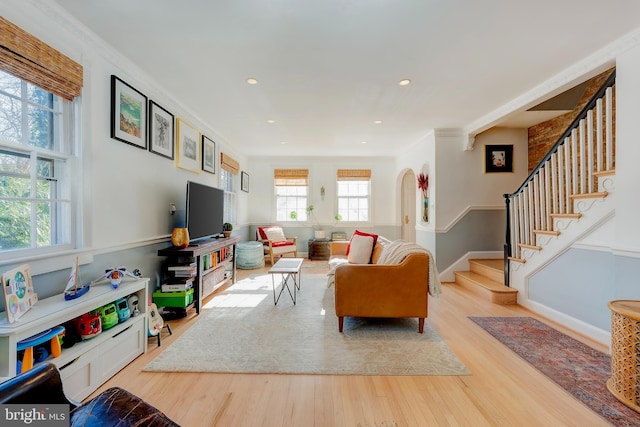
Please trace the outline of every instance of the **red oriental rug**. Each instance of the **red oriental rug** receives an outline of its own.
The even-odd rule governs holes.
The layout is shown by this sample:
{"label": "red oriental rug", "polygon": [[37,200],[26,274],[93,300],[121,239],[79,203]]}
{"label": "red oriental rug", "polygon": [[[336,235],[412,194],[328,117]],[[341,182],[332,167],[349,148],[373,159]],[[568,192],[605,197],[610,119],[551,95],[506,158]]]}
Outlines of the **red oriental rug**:
{"label": "red oriental rug", "polygon": [[640,426],[640,415],[616,399],[607,389],[606,382],[611,374],[611,357],[535,319],[528,317],[471,317],[469,318],[576,398],[615,426]]}

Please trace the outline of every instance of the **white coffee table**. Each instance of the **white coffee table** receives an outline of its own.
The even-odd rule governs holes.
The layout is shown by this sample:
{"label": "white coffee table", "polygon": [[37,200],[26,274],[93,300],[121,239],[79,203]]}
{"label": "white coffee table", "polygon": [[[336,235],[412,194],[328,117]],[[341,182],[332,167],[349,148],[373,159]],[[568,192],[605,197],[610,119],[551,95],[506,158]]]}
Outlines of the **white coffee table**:
{"label": "white coffee table", "polygon": [[[274,299],[274,304],[276,306],[286,286],[286,288],[295,306],[296,303],[296,291],[300,290],[301,274],[301,269],[304,259],[302,258],[280,258],[272,267],[268,272],[268,273],[272,275],[272,284]],[[281,288],[276,298],[275,274],[281,274]],[[290,286],[291,283],[293,286],[293,294],[289,285]]]}

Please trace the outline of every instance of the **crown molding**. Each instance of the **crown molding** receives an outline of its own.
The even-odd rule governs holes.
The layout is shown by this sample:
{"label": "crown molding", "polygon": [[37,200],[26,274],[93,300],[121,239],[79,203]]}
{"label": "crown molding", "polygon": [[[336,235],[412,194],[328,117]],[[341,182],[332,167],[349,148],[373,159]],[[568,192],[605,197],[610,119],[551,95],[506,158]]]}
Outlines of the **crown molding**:
{"label": "crown molding", "polygon": [[592,77],[609,68],[615,66],[616,58],[626,51],[640,44],[640,28],[600,49],[529,91],[468,125],[463,130],[467,137],[465,150],[472,150],[475,143],[475,136],[497,124],[501,120],[515,112],[524,110],[535,105],[544,97],[561,93],[568,86]]}

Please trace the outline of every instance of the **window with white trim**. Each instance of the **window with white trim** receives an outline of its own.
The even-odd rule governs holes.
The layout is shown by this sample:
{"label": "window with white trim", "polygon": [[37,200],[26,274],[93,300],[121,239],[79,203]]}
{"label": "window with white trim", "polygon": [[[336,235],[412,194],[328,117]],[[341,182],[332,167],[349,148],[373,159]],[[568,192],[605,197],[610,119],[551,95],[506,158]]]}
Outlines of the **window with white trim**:
{"label": "window with white trim", "polygon": [[370,184],[371,178],[371,171],[368,169],[339,169],[337,172],[337,191],[338,213],[341,217],[341,221],[354,222],[366,222],[370,221],[370,196],[371,188]]}
{"label": "window with white trim", "polygon": [[225,169],[221,169],[221,173],[220,177],[221,183],[221,187],[224,191],[224,209],[223,218],[225,223],[227,222],[232,224],[236,224],[236,192],[234,189],[234,174]]}
{"label": "window with white trim", "polygon": [[291,221],[307,221],[308,185],[308,169],[276,169],[274,172],[274,181],[276,205],[276,222]]}
{"label": "window with white trim", "polygon": [[0,253],[17,250],[40,250],[44,248],[71,249],[76,238],[72,225],[72,216],[75,204],[72,198],[71,183],[73,153],[72,134],[69,130],[72,118],[73,104],[45,90],[9,73],[0,71]]}
{"label": "window with white trim", "polygon": [[239,163],[234,159],[225,153],[220,153],[221,163],[220,185],[224,192],[224,211],[223,215],[224,221],[232,224],[236,224],[237,216],[237,211],[236,200],[237,196],[236,191],[237,181],[236,176],[239,172]]}

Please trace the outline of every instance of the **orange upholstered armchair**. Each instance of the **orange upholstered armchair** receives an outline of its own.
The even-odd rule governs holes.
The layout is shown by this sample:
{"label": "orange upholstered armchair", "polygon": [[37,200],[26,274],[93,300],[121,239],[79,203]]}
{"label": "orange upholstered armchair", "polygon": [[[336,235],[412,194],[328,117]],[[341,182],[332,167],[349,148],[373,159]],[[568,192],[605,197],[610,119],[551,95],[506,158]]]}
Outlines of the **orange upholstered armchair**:
{"label": "orange upholstered armchair", "polygon": [[277,226],[259,226],[256,231],[256,238],[263,243],[264,250],[264,254],[269,256],[270,261],[272,266],[274,263],[274,257],[280,257],[287,254],[293,254],[293,257],[297,257],[297,237],[286,238],[281,227]]}

